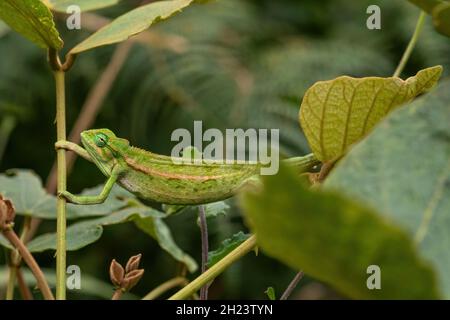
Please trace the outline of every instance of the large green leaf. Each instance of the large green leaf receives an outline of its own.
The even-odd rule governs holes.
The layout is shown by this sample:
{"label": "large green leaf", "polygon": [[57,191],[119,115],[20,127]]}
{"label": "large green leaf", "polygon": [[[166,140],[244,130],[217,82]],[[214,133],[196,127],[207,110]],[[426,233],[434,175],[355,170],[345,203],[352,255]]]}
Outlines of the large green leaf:
{"label": "large green leaf", "polygon": [[155,239],[159,243],[160,247],[170,254],[173,258],[180,262],[184,263],[190,272],[195,272],[198,267],[196,262],[188,255],[179,248],[174,241],[169,228],[161,219],[157,218],[139,218],[135,220],[135,224],[143,231]]}
{"label": "large green leaf", "polygon": [[[164,214],[158,211],[148,207],[131,207],[123,209],[104,217],[98,218],[76,223],[68,227],[66,235],[67,241],[67,250],[72,251],[80,249],[98,240],[102,234],[104,226],[123,223],[134,220],[138,218],[159,218],[164,216]],[[56,249],[56,233],[49,233],[47,234],[41,235],[29,242],[28,247],[31,252],[39,252],[52,249]]]}
{"label": "large green leaf", "polygon": [[[303,270],[307,274],[327,283],[349,297],[363,299],[401,299],[438,298],[438,294],[434,274],[432,270],[417,253],[412,241],[405,232],[374,211],[350,200],[337,193],[314,191],[307,188],[290,168],[282,166],[277,176],[263,177],[263,187],[258,191],[247,190],[240,199],[251,228],[256,234],[258,244],[263,252],[282,261],[296,270]],[[367,270],[370,265],[378,265],[381,270],[381,290],[369,290],[367,286],[368,275]]]}
{"label": "large green leaf", "polygon": [[184,8],[188,6],[196,0],[173,0],[171,1],[160,1],[151,3],[137,8],[117,18],[107,25],[96,32],[73,48],[69,53],[76,54],[97,47],[120,42],[125,40],[134,35],[138,34],[157,22],[167,19]]}
{"label": "large green leaf", "polygon": [[0,194],[12,201],[15,207],[17,214],[21,214],[43,218],[51,217],[56,218],[56,201],[55,197],[48,194],[46,192],[39,177],[31,171],[27,170],[10,170],[5,174],[0,174]]}
{"label": "large green leaf", "polygon": [[[40,178],[30,170],[20,170],[10,170],[5,174],[0,174],[0,194],[12,200],[15,206],[17,214],[30,216],[45,219],[56,219],[56,197],[47,193],[43,187]],[[67,205],[67,219],[72,219],[84,217],[90,217],[108,214],[126,206],[127,200],[134,197],[131,193],[115,185],[108,199],[102,204],[97,205],[85,206],[70,204]],[[103,186],[87,189],[81,193],[84,195],[92,195],[99,194]]]}
{"label": "large green leaf", "polygon": [[354,148],[337,166],[325,183],[326,188],[338,189],[377,208],[404,227],[415,237],[420,253],[434,263],[439,275],[439,281],[447,298],[450,298],[450,251],[450,239],[449,235],[450,225],[450,82],[446,81],[439,86],[437,90],[394,113],[385,121],[363,142]]}
{"label": "large green leaf", "polygon": [[320,81],[313,85],[305,94],[300,110],[300,122],[311,148],[318,159],[325,162],[338,158],[344,154],[350,146],[362,138],[384,117],[393,109],[425,92],[435,85],[442,73],[442,66],[437,66],[420,71],[416,76],[404,81],[396,77],[386,78],[373,77],[363,78],[354,78],[343,76],[330,81]]}
{"label": "large green leaf", "polygon": [[58,50],[63,47],[63,43],[55,26],[51,12],[40,0],[2,0],[0,3],[0,18],[7,23],[10,27],[42,48],[53,48]]}
{"label": "large green leaf", "polygon": [[43,0],[44,3],[50,8],[55,11],[62,12],[66,12],[68,7],[75,5],[81,8],[82,12],[94,10],[103,8],[115,5],[120,1],[118,0]]}

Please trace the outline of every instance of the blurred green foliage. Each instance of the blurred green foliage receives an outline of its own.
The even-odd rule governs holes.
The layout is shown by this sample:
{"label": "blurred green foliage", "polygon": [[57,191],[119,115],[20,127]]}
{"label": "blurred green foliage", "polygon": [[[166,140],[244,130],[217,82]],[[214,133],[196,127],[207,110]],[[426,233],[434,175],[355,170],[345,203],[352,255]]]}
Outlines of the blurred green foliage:
{"label": "blurred green foliage", "polygon": [[[406,1],[370,0],[303,0],[218,0],[205,5],[194,5],[172,19],[152,27],[155,32],[183,37],[187,42],[187,49],[180,53],[141,44],[135,44],[111,91],[94,126],[112,128],[119,136],[128,138],[133,144],[162,154],[169,154],[174,143],[170,141],[171,131],[180,127],[192,129],[193,120],[203,120],[204,128],[279,128],[284,155],[301,155],[308,152],[306,141],[298,125],[298,110],[302,96],[308,87],[318,80],[327,80],[344,74],[352,76],[391,76],[413,31],[419,10]],[[14,33],[0,30],[0,124],[7,115],[13,115],[17,124],[9,137],[4,156],[0,161],[0,173],[10,168],[30,168],[45,180],[54,161],[55,117],[54,82],[43,51]],[[108,264],[114,258],[123,263],[133,254],[143,253],[142,265],[146,271],[143,279],[132,292],[142,296],[152,288],[175,275],[179,267],[173,259],[159,248],[157,243],[130,224],[107,227],[101,240],[79,251],[68,253],[68,264],[78,264],[84,273],[108,282]],[[220,276],[210,290],[210,298],[266,298],[265,291],[270,285],[278,292],[282,292],[296,271],[261,254],[257,256],[250,254]],[[68,128],[74,123],[89,91],[109,61],[115,47],[105,47],[80,55],[67,77]],[[440,64],[449,67],[450,47],[449,39],[436,33],[429,19],[404,76],[415,74],[419,68]],[[171,216],[167,221],[178,244],[195,259],[200,260],[200,234],[196,222],[196,212],[190,211]],[[209,221],[211,249],[218,248],[221,241],[242,230],[247,231],[232,198],[230,213]],[[96,167],[84,161],[78,161],[69,179],[69,190],[76,192],[103,182],[104,178]],[[87,37],[89,30],[66,30],[64,19],[58,19],[57,24],[67,50]],[[382,30],[366,29],[366,7],[376,3],[382,8]],[[124,1],[113,7],[95,13],[113,18],[136,6],[139,1]],[[36,255],[43,267],[55,267],[52,252]],[[54,231],[54,223],[44,222],[39,229],[40,233]],[[69,292],[69,298],[91,298],[80,291]],[[311,279],[303,279],[298,290],[307,292]]]}

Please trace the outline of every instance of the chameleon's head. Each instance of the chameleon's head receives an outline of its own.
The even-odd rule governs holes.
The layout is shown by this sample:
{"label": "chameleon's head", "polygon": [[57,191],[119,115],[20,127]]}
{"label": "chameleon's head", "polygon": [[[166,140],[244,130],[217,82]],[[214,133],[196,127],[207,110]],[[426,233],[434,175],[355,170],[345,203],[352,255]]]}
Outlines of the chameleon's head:
{"label": "chameleon's head", "polygon": [[127,140],[119,138],[109,129],[94,129],[81,132],[81,140],[84,147],[100,170],[106,175],[110,175],[113,168],[119,158],[123,155],[123,151],[129,146],[129,142]]}

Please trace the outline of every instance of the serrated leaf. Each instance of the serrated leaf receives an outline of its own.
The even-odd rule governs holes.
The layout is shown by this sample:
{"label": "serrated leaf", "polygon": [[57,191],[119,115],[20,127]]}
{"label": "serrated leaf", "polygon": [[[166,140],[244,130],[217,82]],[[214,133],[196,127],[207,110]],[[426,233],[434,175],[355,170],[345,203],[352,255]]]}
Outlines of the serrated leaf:
{"label": "serrated leaf", "polygon": [[70,54],[75,54],[101,46],[117,43],[125,40],[132,36],[137,34],[145,30],[155,23],[167,19],[195,1],[196,0],[174,0],[170,1],[160,1],[151,3],[137,8],[117,18],[110,23],[93,34],[70,50]]}
{"label": "serrated leaf", "polygon": [[[23,215],[45,219],[56,219],[56,197],[47,193],[43,187],[41,179],[34,173],[30,170],[17,169],[10,170],[5,174],[0,174],[0,194],[12,200],[15,206],[17,215]],[[67,219],[72,219],[105,215],[118,210],[126,206],[128,198],[135,198],[132,194],[118,186],[114,186],[109,197],[103,204],[87,206],[68,204],[66,215]],[[101,185],[94,188],[90,188],[83,191],[81,195],[94,195],[99,194],[103,186]]]}
{"label": "serrated leaf", "polygon": [[408,230],[415,239],[421,254],[432,262],[438,272],[439,280],[446,298],[450,298],[450,256],[449,252],[450,240],[448,231],[450,227],[450,83],[446,81],[430,94],[419,99],[413,103],[398,110],[390,116],[363,142],[354,148],[335,168],[325,182],[325,188],[337,189],[381,210],[389,217]]}
{"label": "serrated leaf", "polygon": [[[436,279],[433,271],[417,252],[413,242],[404,231],[383,217],[375,211],[333,192],[315,191],[308,189],[291,169],[281,165],[278,176],[263,176],[263,187],[258,191],[246,191],[241,197],[241,203],[251,228],[255,232],[260,249],[267,254],[280,260],[296,270],[303,270],[309,275],[327,283],[348,297],[358,299],[430,299],[439,298]],[[367,270],[370,265],[378,265],[381,270],[381,290],[370,290],[367,286],[368,275]]]}
{"label": "serrated leaf", "polygon": [[443,3],[435,7],[432,12],[433,20],[434,25],[437,31],[438,31],[442,34],[448,37],[450,37],[450,2],[446,2],[448,3]]}
{"label": "serrated leaf", "polygon": [[222,242],[219,248],[213,251],[208,252],[208,261],[207,263],[208,267],[211,267],[218,262],[241,244],[251,236],[241,231],[232,236],[232,237],[227,239]]}
{"label": "serrated leaf", "polygon": [[55,11],[67,13],[67,8],[74,5],[78,6],[81,10],[83,12],[95,10],[115,5],[120,1],[118,0],[43,0],[44,3],[50,8]]}
{"label": "serrated leaf", "polygon": [[2,0],[0,3],[0,19],[6,22],[9,26],[20,34],[43,48],[52,48],[58,50],[63,47],[63,43],[55,26],[51,12],[40,0]]}
{"label": "serrated leaf", "polygon": [[410,78],[405,81],[399,78],[381,78],[377,77],[355,78],[344,76],[328,81],[320,81],[313,85],[305,94],[300,110],[300,122],[309,144],[316,157],[323,162],[334,160],[345,154],[349,147],[360,140],[369,133],[372,128],[392,110],[432,88],[438,81],[442,73],[442,66],[437,66],[420,71],[415,77]]}
{"label": "serrated leaf", "polygon": [[161,219],[155,218],[140,218],[135,220],[136,226],[146,233],[152,237],[159,243],[160,247],[172,256],[176,260],[184,263],[190,272],[195,272],[198,267],[196,262],[188,255],[179,248],[175,242],[168,227]]}
{"label": "serrated leaf", "polygon": [[276,300],[276,298],[275,291],[273,287],[268,287],[266,291],[265,292],[269,299],[272,300]]}
{"label": "serrated leaf", "polygon": [[[66,237],[67,251],[74,251],[82,248],[98,240],[101,236],[103,231],[103,227],[109,225],[125,223],[140,218],[157,218],[164,217],[164,214],[154,209],[147,207],[130,207],[118,211],[107,216],[76,223],[67,228]],[[56,249],[56,233],[47,233],[49,234],[40,235],[29,242],[28,247],[31,252],[41,252],[47,250]]]}

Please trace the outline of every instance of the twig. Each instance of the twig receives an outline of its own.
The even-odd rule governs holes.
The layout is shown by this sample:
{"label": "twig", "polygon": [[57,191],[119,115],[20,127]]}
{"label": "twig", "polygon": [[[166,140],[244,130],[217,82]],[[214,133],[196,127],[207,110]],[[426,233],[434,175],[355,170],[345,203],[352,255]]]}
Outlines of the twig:
{"label": "twig", "polygon": [[187,279],[183,277],[176,277],[165,282],[155,288],[142,298],[142,300],[153,300],[157,298],[169,290],[174,288],[180,286],[184,287],[185,286],[189,283]]}
{"label": "twig", "polygon": [[43,295],[46,300],[54,300],[54,297],[49,287],[44,275],[36,261],[27,248],[12,229],[3,229],[2,232],[5,238],[17,249],[24,260],[32,272],[36,279],[37,284]]}
{"label": "twig", "polygon": [[119,289],[116,289],[111,299],[112,300],[120,300],[123,294],[123,292],[121,288],[117,288]]}
{"label": "twig", "polygon": [[394,77],[398,77],[400,76],[408,61],[411,55],[418,40],[426,19],[426,13],[425,11],[421,11],[420,15],[417,22],[414,33],[410,41],[406,50],[403,55],[401,60],[393,76]]}
{"label": "twig", "polygon": [[[63,197],[58,197],[57,202],[57,240],[56,263],[56,296],[58,300],[64,300],[66,296],[66,213],[66,199]],[[56,90],[56,114],[57,136],[57,140],[60,141],[66,140],[66,122],[65,91],[65,71],[54,71]],[[64,149],[59,149],[57,152],[57,189],[58,193],[66,191],[67,183],[66,158],[66,153]]]}
{"label": "twig", "polygon": [[298,272],[288,286],[280,298],[280,300],[287,300],[288,298],[296,287],[301,279],[302,279],[304,275],[303,271],[299,271],[301,272]]}
{"label": "twig", "polygon": [[169,300],[177,300],[186,299],[190,297],[196,293],[200,288],[214,279],[219,275],[226,269],[236,261],[249,252],[255,248],[256,244],[256,238],[254,234],[252,236],[214,265],[205,272],[191,282],[186,286],[170,297]]}
{"label": "twig", "polygon": [[25,280],[23,275],[22,268],[18,267],[17,268],[17,274],[16,272],[18,286],[22,297],[25,300],[33,300],[33,296],[31,291],[28,286]]}
{"label": "twig", "polygon": [[[205,207],[204,205],[199,205],[199,216],[201,236],[202,248],[202,260],[201,271],[202,273],[206,272],[207,268],[208,254],[209,250],[208,235],[208,231],[206,218]],[[208,300],[208,282],[200,289],[200,300]]]}

